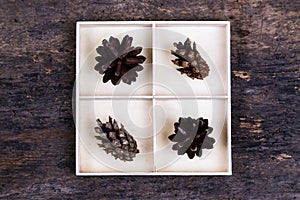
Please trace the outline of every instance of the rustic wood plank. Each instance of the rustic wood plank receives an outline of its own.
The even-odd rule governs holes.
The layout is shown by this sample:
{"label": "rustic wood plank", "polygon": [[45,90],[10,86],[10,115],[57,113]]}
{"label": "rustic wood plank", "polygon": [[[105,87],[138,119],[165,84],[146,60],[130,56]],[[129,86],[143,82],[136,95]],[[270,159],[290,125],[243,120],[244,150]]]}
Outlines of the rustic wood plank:
{"label": "rustic wood plank", "polygon": [[[181,198],[199,198],[203,196],[207,199],[225,198],[238,199],[300,199],[299,131],[300,127],[299,113],[300,69],[299,43],[300,39],[299,28],[300,2],[284,0],[250,1],[241,0],[231,1],[144,1],[131,0],[127,1],[116,0],[90,1],[11,1],[1,1],[0,12],[0,96],[0,199],[27,199],[62,198],[66,199],[93,198]],[[75,23],[79,20],[231,20],[231,27],[232,98],[232,112],[233,176],[226,177],[75,177],[74,125],[72,117],[71,100],[73,84],[75,77]]]}

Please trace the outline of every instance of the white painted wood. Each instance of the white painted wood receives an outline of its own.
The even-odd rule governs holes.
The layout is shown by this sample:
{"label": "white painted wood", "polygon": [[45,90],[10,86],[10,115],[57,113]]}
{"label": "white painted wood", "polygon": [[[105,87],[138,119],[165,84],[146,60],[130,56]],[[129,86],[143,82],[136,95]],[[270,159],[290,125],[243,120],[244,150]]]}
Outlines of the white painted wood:
{"label": "white painted wood", "polygon": [[[76,165],[76,175],[84,176],[103,175],[232,175],[231,146],[231,109],[230,56],[230,23],[225,21],[102,21],[100,22],[77,22],[76,29]],[[223,131],[214,137],[226,136],[216,142],[217,147],[206,153],[206,157],[196,158],[189,160],[186,155],[177,158],[163,168],[159,165],[164,159],[162,155],[157,154],[161,144],[172,144],[165,136],[161,137],[156,131],[158,127],[159,110],[154,108],[162,105],[162,109],[176,106],[176,101],[190,108],[185,108],[196,116],[198,111],[206,114],[215,113],[210,118],[216,129]],[[122,83],[116,87],[109,83],[102,84],[102,77],[93,68],[96,63],[94,59],[96,47],[100,45],[103,39],[107,39],[112,35],[121,39],[125,34],[134,35],[133,46],[144,46],[142,54],[148,57],[152,57],[152,62],[148,60],[143,64],[145,68],[139,76],[137,81],[129,86]],[[152,152],[142,153],[132,162],[115,161],[101,149],[95,146],[97,142],[93,130],[96,118],[101,117],[104,122],[107,115],[117,115],[117,120],[132,130],[132,134],[137,137],[138,144],[145,151],[152,148]],[[196,42],[199,51],[209,64],[211,68],[211,74],[202,81],[198,80],[192,80],[174,70],[173,64],[168,62],[173,58],[169,52],[172,48],[172,43],[182,41],[187,37]],[[132,116],[137,124],[130,125],[124,115],[133,115],[126,111],[126,106],[121,105],[129,105],[133,108],[129,112],[136,112],[136,116],[143,113],[150,117],[152,129],[148,134],[149,138],[137,134],[134,130],[135,125],[144,125],[148,119],[141,115],[137,118]],[[209,156],[217,157],[225,149],[226,158],[220,157],[221,162]],[[194,102],[200,108],[194,109],[183,102]],[[174,89],[173,85],[167,83],[173,80],[182,86]],[[123,111],[116,113],[114,106],[121,106],[117,109]],[[171,149],[166,149],[170,154],[177,155]],[[171,114],[171,118],[175,122],[177,117]],[[169,74],[160,74],[164,69]],[[98,110],[103,110],[102,114],[97,114]],[[169,132],[173,128],[169,122]],[[201,163],[210,163],[208,167]],[[222,122],[227,126],[222,129]],[[168,92],[172,86],[174,91]],[[215,108],[222,110],[218,113]],[[170,109],[165,113],[172,113]]]}

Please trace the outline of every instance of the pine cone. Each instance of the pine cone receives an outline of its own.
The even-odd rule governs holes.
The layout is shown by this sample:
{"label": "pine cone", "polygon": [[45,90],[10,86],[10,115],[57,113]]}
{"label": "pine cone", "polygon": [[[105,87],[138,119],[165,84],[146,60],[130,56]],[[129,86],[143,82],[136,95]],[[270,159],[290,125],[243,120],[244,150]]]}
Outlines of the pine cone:
{"label": "pine cone", "polygon": [[96,119],[98,126],[99,127],[95,127],[95,131],[100,135],[95,137],[101,140],[102,143],[97,145],[105,150],[107,154],[112,153],[110,154],[116,158],[114,159],[119,159],[124,161],[132,161],[133,159],[139,151],[137,148],[137,143],[131,135],[125,130],[123,125],[121,123],[121,127],[120,129],[116,121],[114,120],[109,116],[109,121],[105,123],[102,123],[100,119]]}
{"label": "pine cone", "polygon": [[185,74],[191,78],[201,79],[201,80],[209,75],[209,67],[205,60],[201,57],[199,52],[197,51],[195,41],[193,44],[193,49],[191,46],[191,42],[188,37],[187,40],[186,40],[183,45],[180,41],[178,44],[174,42],[174,46],[177,48],[176,51],[171,50],[171,54],[172,54],[179,58],[177,58],[174,60],[172,60],[173,63],[178,66],[180,66],[176,69],[182,73],[180,74]]}
{"label": "pine cone", "polygon": [[143,66],[140,65],[147,59],[143,55],[136,56],[141,53],[143,47],[135,47],[131,46],[133,38],[126,35],[123,39],[121,43],[118,39],[111,36],[108,42],[105,38],[102,42],[103,46],[99,46],[96,50],[99,55],[95,58],[98,63],[96,64],[95,69],[97,71],[101,74],[104,74],[103,81],[105,83],[111,80],[112,84],[115,85],[119,84],[121,79],[125,83],[130,84],[135,81],[138,76],[137,72],[143,70]]}
{"label": "pine cone", "polygon": [[178,122],[174,123],[175,130],[175,134],[170,135],[168,138],[173,142],[178,142],[172,146],[172,150],[177,150],[177,154],[180,155],[184,155],[186,152],[190,159],[193,159],[196,154],[199,157],[201,157],[203,148],[210,149],[212,149],[215,142],[216,141],[212,138],[206,136],[212,132],[213,128],[209,127],[208,126],[208,119],[203,119],[202,117],[197,119],[193,119],[189,117],[187,118],[182,118],[180,117]]}

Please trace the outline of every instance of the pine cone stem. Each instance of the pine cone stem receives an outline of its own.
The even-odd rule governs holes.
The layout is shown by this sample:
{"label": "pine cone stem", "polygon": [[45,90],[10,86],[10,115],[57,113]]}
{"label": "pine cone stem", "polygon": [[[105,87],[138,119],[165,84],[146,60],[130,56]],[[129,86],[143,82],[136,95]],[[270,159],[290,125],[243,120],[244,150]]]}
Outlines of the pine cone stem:
{"label": "pine cone stem", "polygon": [[115,76],[119,76],[120,74],[121,67],[122,63],[120,59],[117,64],[117,67],[115,72]]}

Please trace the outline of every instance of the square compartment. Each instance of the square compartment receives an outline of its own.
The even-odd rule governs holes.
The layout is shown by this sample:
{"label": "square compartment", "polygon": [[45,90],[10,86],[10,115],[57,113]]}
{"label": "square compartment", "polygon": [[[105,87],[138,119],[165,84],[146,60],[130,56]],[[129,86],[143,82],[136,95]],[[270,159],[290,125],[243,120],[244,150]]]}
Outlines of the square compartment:
{"label": "square compartment", "polygon": [[[152,127],[151,114],[149,110],[152,106],[152,100],[132,99],[100,99],[102,100],[81,99],[79,105],[79,119],[78,117],[79,124],[77,128],[80,132],[79,141],[79,159],[78,161],[79,173],[85,174],[90,173],[119,173],[134,172],[138,173],[143,172],[150,172],[154,171],[153,159],[153,132]],[[136,156],[132,161],[127,161],[125,162],[119,159],[116,160],[111,154],[107,154],[103,149],[98,146],[101,142],[97,138],[98,134],[96,133],[94,128],[97,127],[96,119],[100,119],[103,123],[108,121],[108,115],[117,120],[119,127],[121,123],[125,126],[124,127],[134,138],[137,142],[138,148],[140,152]],[[135,109],[134,114],[126,109]]]}
{"label": "square compartment", "polygon": [[[156,136],[155,164],[157,172],[176,173],[191,173],[189,174],[198,173],[218,173],[228,173],[230,170],[229,150],[227,125],[228,121],[227,106],[228,103],[226,99],[155,99],[155,126]],[[192,160],[188,158],[187,154],[181,155],[177,155],[177,151],[172,150],[172,146],[176,143],[169,140],[168,136],[174,133],[174,123],[178,121],[179,117],[185,118],[190,117],[194,119],[201,117],[208,120],[208,125],[214,129],[207,137],[213,138],[215,141],[212,149],[202,149],[202,156],[200,157],[195,156]]]}
{"label": "square compartment", "polygon": [[[118,25],[106,24],[82,24],[80,23],[77,28],[80,35],[78,38],[78,59],[79,67],[76,75],[79,76],[79,91],[81,96],[138,96],[152,95],[152,24],[122,24]],[[132,46],[137,47],[143,47],[141,54],[147,58],[142,65],[144,69],[138,72],[138,76],[135,82],[133,82],[129,85],[121,81],[116,87],[109,81],[104,84],[102,80],[104,75],[99,74],[94,68],[97,62],[94,58],[100,55],[96,51],[97,46],[102,46],[102,42],[104,39],[108,39],[112,36],[119,39],[121,41],[125,35],[133,36]]]}
{"label": "square compartment", "polygon": [[[219,25],[200,22],[190,23],[161,23],[157,22],[155,26],[154,37],[154,71],[155,95],[172,96],[224,96],[228,95],[228,83],[229,50],[229,31],[228,24],[219,24]],[[187,38],[196,43],[197,49],[200,54],[210,67],[209,75],[202,80],[189,78],[186,74],[182,74],[176,70],[177,66],[170,61],[176,58],[170,51],[176,49],[173,44],[175,42],[180,42],[184,43]]]}

